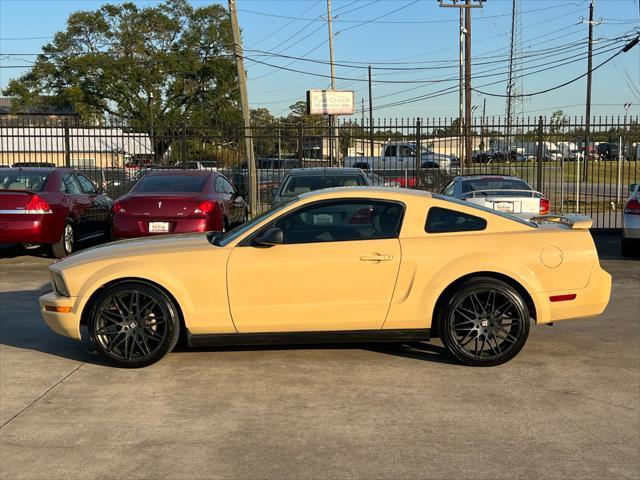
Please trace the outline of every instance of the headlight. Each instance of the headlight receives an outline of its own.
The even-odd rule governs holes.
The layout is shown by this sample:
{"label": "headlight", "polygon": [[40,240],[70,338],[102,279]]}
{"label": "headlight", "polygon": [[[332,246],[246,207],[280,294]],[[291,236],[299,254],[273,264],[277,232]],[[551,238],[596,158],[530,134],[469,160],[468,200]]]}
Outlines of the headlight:
{"label": "headlight", "polygon": [[60,272],[55,270],[50,270],[51,276],[51,282],[54,292],[59,295],[66,297],[70,297],[66,284]]}

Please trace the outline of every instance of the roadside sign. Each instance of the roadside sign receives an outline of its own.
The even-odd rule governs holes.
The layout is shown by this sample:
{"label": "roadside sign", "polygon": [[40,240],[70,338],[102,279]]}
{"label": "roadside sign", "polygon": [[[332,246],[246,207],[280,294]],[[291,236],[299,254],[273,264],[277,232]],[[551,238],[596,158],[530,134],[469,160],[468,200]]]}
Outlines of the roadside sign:
{"label": "roadside sign", "polygon": [[355,96],[354,91],[322,90],[309,90],[307,93],[307,114],[335,115],[350,115],[354,113]]}

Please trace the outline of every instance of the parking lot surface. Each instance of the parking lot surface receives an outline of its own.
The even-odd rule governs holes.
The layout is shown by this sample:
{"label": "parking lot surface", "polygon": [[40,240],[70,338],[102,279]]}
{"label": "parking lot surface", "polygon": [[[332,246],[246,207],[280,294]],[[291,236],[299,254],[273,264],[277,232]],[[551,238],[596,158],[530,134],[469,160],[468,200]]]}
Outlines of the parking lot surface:
{"label": "parking lot surface", "polygon": [[640,261],[619,258],[617,236],[597,237],[603,266],[614,278],[612,300],[602,317],[534,327],[522,353],[508,364],[491,368],[468,368],[451,362],[438,344],[322,346],[180,350],[145,370],[113,369],[92,353],[90,344],[59,337],[42,324],[36,298],[48,289],[48,258],[27,255],[15,248],[0,248],[0,477],[4,479],[141,478],[576,478],[640,479]]}

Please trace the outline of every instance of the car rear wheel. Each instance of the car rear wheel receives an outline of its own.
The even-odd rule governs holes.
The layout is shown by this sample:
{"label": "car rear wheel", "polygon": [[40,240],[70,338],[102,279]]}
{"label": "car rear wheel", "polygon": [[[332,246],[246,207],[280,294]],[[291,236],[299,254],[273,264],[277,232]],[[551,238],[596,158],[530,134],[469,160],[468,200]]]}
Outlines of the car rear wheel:
{"label": "car rear wheel", "polygon": [[477,278],[464,283],[448,300],[440,316],[439,330],[443,343],[452,356],[464,364],[472,366],[490,366],[502,364],[514,357],[523,347],[529,334],[530,324],[530,315],[526,304],[519,293],[506,283],[491,278]]}
{"label": "car rear wheel", "polygon": [[91,339],[98,353],[108,361],[120,367],[137,368],[151,365],[159,360],[175,347],[179,337],[180,325],[176,305],[166,294],[157,288],[148,284],[139,282],[124,282],[106,288],[93,303],[88,320],[88,326]]}
{"label": "car rear wheel", "polygon": [[72,253],[74,248],[75,240],[75,233],[72,221],[71,223],[69,220],[65,225],[62,232],[61,236],[57,243],[53,244],[51,248],[52,253],[55,258],[62,258]]}

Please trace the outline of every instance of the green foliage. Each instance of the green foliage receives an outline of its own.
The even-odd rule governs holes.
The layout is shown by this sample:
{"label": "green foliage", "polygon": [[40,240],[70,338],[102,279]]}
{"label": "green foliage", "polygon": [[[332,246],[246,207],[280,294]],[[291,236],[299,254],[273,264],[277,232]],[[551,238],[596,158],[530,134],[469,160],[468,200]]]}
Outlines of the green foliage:
{"label": "green foliage", "polygon": [[107,4],[94,11],[76,11],[68,17],[66,30],[57,33],[52,42],[46,44],[31,70],[21,77],[10,82],[3,94],[18,98],[17,108],[36,106],[46,98],[47,104],[72,104],[85,120],[104,121],[108,116],[125,122],[134,127],[161,135],[173,125],[240,122],[236,67],[232,56],[232,37],[230,21],[224,7],[215,4],[194,8],[185,0],[167,0],[155,6],[141,8],[132,3]]}

